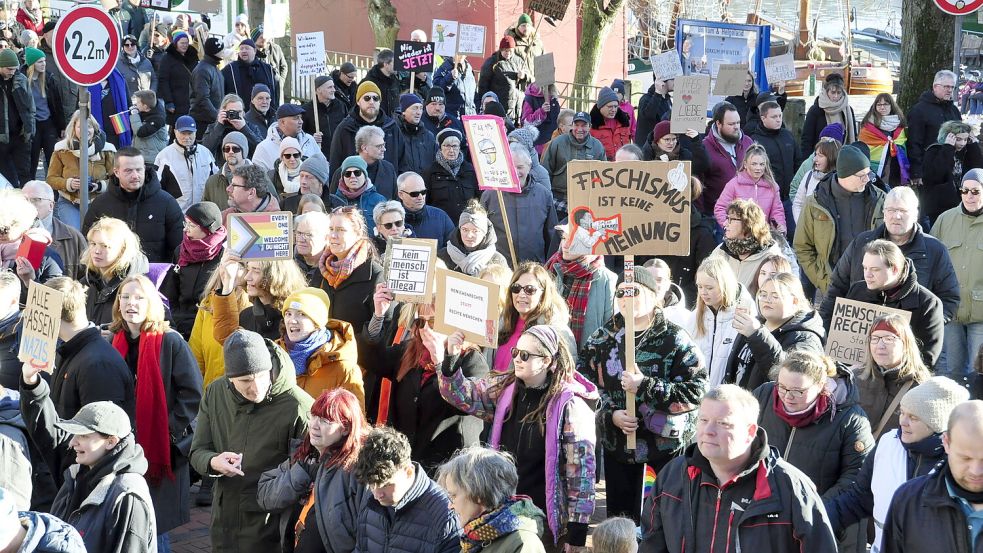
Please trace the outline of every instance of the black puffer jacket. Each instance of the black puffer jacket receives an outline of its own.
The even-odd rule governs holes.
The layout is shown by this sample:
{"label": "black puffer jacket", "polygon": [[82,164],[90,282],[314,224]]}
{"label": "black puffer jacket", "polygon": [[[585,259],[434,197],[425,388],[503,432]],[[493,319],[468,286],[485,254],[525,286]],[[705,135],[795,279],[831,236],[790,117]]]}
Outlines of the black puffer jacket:
{"label": "black puffer jacket", "polygon": [[962,116],[957,106],[951,100],[938,100],[931,89],[922,93],[917,102],[906,115],[907,123],[906,133],[908,138],[906,150],[910,164],[910,176],[914,179],[923,177],[924,158],[926,149],[932,144],[936,142],[938,133],[941,126],[945,121],[954,120],[961,120]]}
{"label": "black puffer jacket", "polygon": [[168,123],[173,124],[179,116],[189,114],[191,105],[192,72],[198,63],[198,57],[197,50],[191,45],[183,56],[176,50],[176,45],[172,43],[166,50],[164,56],[160,59],[158,69],[158,95],[164,101]]}
{"label": "black puffer jacket", "polygon": [[738,333],[729,357],[724,382],[734,383],[748,390],[753,390],[771,379],[770,371],[785,358],[785,354],[790,351],[810,351],[822,355],[825,335],[821,317],[815,310],[799,312],[775,330],[770,332],[762,325],[748,337]]}
{"label": "black puffer jacket", "polygon": [[767,432],[772,445],[782,453],[782,457],[809,477],[822,497],[833,497],[848,486],[856,477],[865,459],[875,445],[867,417],[858,404],[859,393],[852,381],[852,373],[843,366],[838,366],[837,389],[833,394],[829,410],[813,423],[796,429],[778,417],[775,408],[776,395],[775,382],[765,383],[753,392],[761,407],[758,422],[760,427]]}
{"label": "black puffer jacket", "polygon": [[641,96],[638,106],[636,129],[634,143],[641,147],[650,141],[651,134],[658,122],[670,119],[672,100],[668,93],[664,96],[657,93],[654,84]]}
{"label": "black puffer jacket", "polygon": [[800,148],[791,132],[784,127],[775,130],[769,129],[761,125],[756,128],[749,136],[765,148],[775,179],[779,186],[782,200],[788,200],[791,181],[802,163],[803,159]]}
{"label": "black puffer jacket", "polygon": [[397,125],[401,134],[401,147],[397,167],[399,174],[410,171],[421,174],[430,167],[434,160],[437,148],[436,137],[421,123],[415,125],[406,121],[400,112],[396,117],[398,121]]}
{"label": "black puffer jacket", "polygon": [[478,180],[473,165],[464,159],[455,177],[449,170],[436,161],[432,162],[427,170],[421,175],[428,189],[427,204],[441,209],[446,212],[453,222],[457,223],[461,213],[469,201],[479,195]]}

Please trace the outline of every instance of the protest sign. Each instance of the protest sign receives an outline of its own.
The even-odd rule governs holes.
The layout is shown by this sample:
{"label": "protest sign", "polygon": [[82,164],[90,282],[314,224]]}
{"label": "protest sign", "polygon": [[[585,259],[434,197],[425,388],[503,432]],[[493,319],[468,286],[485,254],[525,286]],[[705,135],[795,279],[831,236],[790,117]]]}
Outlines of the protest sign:
{"label": "protest sign", "polygon": [[216,14],[220,12],[222,8],[222,0],[189,0],[188,10],[203,14]]}
{"label": "protest sign", "polygon": [[291,222],[292,214],[283,210],[282,212],[242,213],[228,215],[228,234],[227,245],[232,253],[245,261],[288,259],[293,259],[293,238]]}
{"label": "protest sign", "polygon": [[498,322],[500,315],[500,287],[496,284],[453,271],[436,268],[436,285],[439,292],[436,297],[434,330],[448,335],[458,331],[463,332],[466,340],[480,346],[497,347]]}
{"label": "protest sign", "polygon": [[679,54],[676,50],[672,50],[649,57],[655,79],[663,81],[676,78],[683,75],[683,70]]}
{"label": "protest sign", "polygon": [[457,53],[458,35],[458,27],[459,25],[457,21],[438,19],[433,19],[431,37],[433,38],[436,55],[443,57],[452,57]]}
{"label": "protest sign", "polygon": [[826,343],[826,354],[834,360],[853,366],[860,366],[865,363],[869,352],[867,336],[869,328],[874,320],[881,315],[892,314],[900,316],[905,322],[910,323],[911,312],[839,297],[836,300]]}
{"label": "protest sign", "polygon": [[691,169],[690,162],[676,161],[657,161],[603,162],[583,160],[573,160],[567,165],[567,194],[571,225],[568,234],[568,248],[573,252],[614,255],[688,255],[690,246],[690,219],[691,215],[690,182]]}
{"label": "protest sign", "polygon": [[555,69],[553,53],[548,53],[534,57],[534,72],[536,84],[543,90],[549,85],[555,83]]}
{"label": "protest sign", "polygon": [[164,11],[171,11],[171,5],[170,0],[140,0],[140,7],[144,9],[148,9]]}
{"label": "protest sign", "polygon": [[433,71],[434,57],[434,42],[400,41],[396,40],[394,48],[395,56],[395,69],[398,71],[411,71],[415,73],[428,73]]}
{"label": "protest sign", "polygon": [[264,27],[263,35],[267,40],[286,36],[286,31],[287,21],[289,17],[289,5],[287,2],[275,3],[268,1],[265,3],[263,23]]}
{"label": "protest sign", "polygon": [[533,0],[529,5],[529,11],[534,11],[556,20],[562,20],[564,17],[570,2],[569,0]]}
{"label": "protest sign", "polygon": [[389,240],[383,263],[384,279],[391,290],[395,300],[413,303],[430,303],[433,295],[433,279],[437,256],[437,240],[424,239],[394,238]]}
{"label": "protest sign", "polygon": [[32,281],[28,285],[28,298],[22,317],[22,331],[18,354],[19,361],[52,373],[54,367],[55,355],[61,318],[61,311],[64,297],[61,292]]}
{"label": "protest sign", "polygon": [[327,75],[327,69],[325,55],[324,34],[322,30],[317,32],[303,33],[295,34],[297,57],[297,67],[298,75],[305,76]]}
{"label": "protest sign", "polygon": [[479,181],[479,189],[519,193],[521,189],[513,164],[504,126],[503,120],[496,116],[482,115],[466,116],[462,117],[469,148]]}
{"label": "protest sign", "polygon": [[742,94],[745,82],[748,76],[748,64],[720,64],[715,79],[713,90],[714,95],[726,96]]}
{"label": "protest sign", "polygon": [[769,85],[780,82],[785,82],[794,80],[796,76],[793,56],[791,52],[783,55],[775,56],[764,59],[766,78]]}
{"label": "protest sign", "polygon": [[670,133],[684,133],[689,129],[694,129],[702,132],[706,126],[706,117],[710,83],[710,75],[698,75],[676,77],[671,114],[671,121]]}
{"label": "protest sign", "polygon": [[465,24],[461,23],[458,29],[459,35],[457,45],[457,53],[471,55],[484,56],[485,48],[485,27],[480,25]]}

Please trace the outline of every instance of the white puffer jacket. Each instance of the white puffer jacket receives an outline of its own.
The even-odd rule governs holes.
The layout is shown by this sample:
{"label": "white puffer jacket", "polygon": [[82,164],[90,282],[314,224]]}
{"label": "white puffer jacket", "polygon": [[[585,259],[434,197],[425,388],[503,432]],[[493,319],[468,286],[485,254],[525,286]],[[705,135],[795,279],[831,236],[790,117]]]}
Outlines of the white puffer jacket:
{"label": "white puffer jacket", "polygon": [[749,293],[743,285],[738,286],[738,297],[736,305],[715,312],[709,308],[705,309],[702,317],[705,332],[702,336],[697,333],[697,322],[698,314],[694,313],[690,327],[687,329],[698,345],[704,357],[705,364],[709,369],[709,376],[708,389],[723,383],[729,356],[738,333],[733,324],[734,315],[737,307],[746,308],[753,316],[757,316],[757,308]]}
{"label": "white puffer jacket", "polygon": [[157,175],[162,187],[168,190],[166,182],[173,178],[179,186],[182,194],[177,200],[182,210],[186,211],[191,206],[202,201],[206,182],[209,177],[219,171],[212,154],[208,149],[200,145],[196,145],[192,154],[187,156],[183,147],[175,142],[166,147],[157,155],[154,163],[157,168]]}

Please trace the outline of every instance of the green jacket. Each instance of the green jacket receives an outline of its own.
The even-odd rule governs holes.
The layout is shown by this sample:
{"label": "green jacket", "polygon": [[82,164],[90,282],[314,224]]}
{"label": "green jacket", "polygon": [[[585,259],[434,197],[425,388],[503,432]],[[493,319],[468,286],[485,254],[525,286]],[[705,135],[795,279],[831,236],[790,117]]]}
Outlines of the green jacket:
{"label": "green jacket", "polygon": [[291,440],[303,438],[313,399],[297,386],[293,365],[288,355],[270,340],[265,341],[273,362],[273,383],[267,398],[262,403],[252,403],[242,397],[224,375],[210,384],[201,402],[197,429],[192,443],[191,464],[198,473],[214,477],[215,473],[210,467],[210,460],[219,453],[230,452],[243,454],[242,470],[245,475],[241,477],[220,477],[215,479],[211,527],[211,543],[213,552],[262,553],[278,550],[280,546],[278,517],[268,517],[257,501],[258,480],[263,472],[275,468],[289,457]]}
{"label": "green jacket", "polygon": [[960,324],[966,324],[983,322],[983,218],[964,215],[961,204],[939,215],[930,233],[940,240],[947,248],[959,283],[960,301],[954,321]]}

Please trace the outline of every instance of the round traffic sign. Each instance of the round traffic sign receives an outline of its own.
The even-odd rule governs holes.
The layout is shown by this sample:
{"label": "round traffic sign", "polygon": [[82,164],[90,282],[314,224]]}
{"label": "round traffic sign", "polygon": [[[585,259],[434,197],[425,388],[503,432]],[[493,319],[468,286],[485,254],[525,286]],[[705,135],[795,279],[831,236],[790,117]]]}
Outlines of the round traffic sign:
{"label": "round traffic sign", "polygon": [[983,7],[983,0],[934,0],[935,5],[944,12],[953,15],[964,15],[972,13]]}
{"label": "round traffic sign", "polygon": [[69,80],[85,87],[96,84],[107,78],[115,67],[120,55],[121,43],[120,32],[117,22],[103,9],[93,6],[79,6],[74,8],[61,18],[54,29],[53,42],[53,56],[56,64]]}

